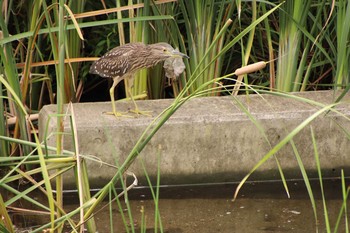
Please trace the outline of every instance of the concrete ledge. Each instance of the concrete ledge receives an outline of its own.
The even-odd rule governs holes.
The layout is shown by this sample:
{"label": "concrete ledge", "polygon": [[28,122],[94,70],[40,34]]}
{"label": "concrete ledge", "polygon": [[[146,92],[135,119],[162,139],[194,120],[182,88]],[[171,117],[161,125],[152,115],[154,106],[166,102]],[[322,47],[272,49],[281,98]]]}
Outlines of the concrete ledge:
{"label": "concrete ledge", "polygon": [[[232,97],[209,97],[192,99],[181,107],[157,133],[140,155],[143,160],[149,175],[154,178],[157,172],[157,159],[160,154],[161,174],[161,184],[181,184],[240,181],[271,148],[262,134],[235,102]],[[121,163],[125,159],[144,130],[152,120],[152,117],[126,118],[117,119],[112,116],[102,114],[102,112],[109,111],[111,107],[110,102],[104,103],[88,103],[74,104],[74,108],[77,125],[80,153],[96,156],[106,163],[115,164],[116,159]],[[237,98],[249,111],[262,126],[272,147],[282,140],[285,136],[309,116],[316,112],[320,108],[288,98],[269,95],[237,96]],[[315,133],[324,177],[331,177],[340,176],[340,169],[350,167],[350,142],[338,124],[350,131],[350,121],[331,113],[326,116],[322,115],[311,124]],[[299,133],[294,139],[296,146],[311,177],[316,177],[314,155],[310,131],[310,125]],[[287,144],[277,155],[287,179],[301,178],[300,173],[291,145]],[[88,164],[91,187],[102,187],[115,173],[115,169],[90,160]],[[252,176],[250,180],[280,179],[275,160],[272,157]],[[164,109],[171,104],[172,100],[154,100],[150,101],[139,101],[139,108],[146,110],[153,110],[153,115],[157,115]],[[300,93],[296,95],[323,103],[332,103],[336,97],[334,92],[329,91]],[[39,133],[42,138],[46,123],[51,115],[55,113],[56,105],[48,105],[41,110],[39,120]],[[137,175],[141,185],[146,185],[143,169],[138,158],[130,169]],[[350,105],[342,104],[337,107],[345,116],[350,116]],[[133,105],[129,102],[117,102],[117,110],[124,111]],[[74,180],[69,174],[65,182],[66,188],[74,188]],[[48,130],[53,133],[56,128],[56,119],[51,117]],[[72,149],[72,139],[66,135],[64,145],[66,149]],[[56,145],[53,137],[48,140],[49,145]],[[65,122],[65,131],[69,132],[69,123]],[[350,98],[348,94],[343,100],[349,102]]]}

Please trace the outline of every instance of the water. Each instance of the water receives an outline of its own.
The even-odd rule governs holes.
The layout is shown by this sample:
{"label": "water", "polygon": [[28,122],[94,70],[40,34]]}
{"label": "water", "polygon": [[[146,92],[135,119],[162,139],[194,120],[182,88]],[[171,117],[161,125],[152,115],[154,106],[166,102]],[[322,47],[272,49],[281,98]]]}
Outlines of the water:
{"label": "water", "polygon": [[[289,200],[281,182],[251,183],[244,185],[236,201],[232,202],[233,194],[237,185],[232,184],[178,187],[164,187],[160,189],[159,208],[164,232],[171,233],[199,232],[204,233],[223,232],[227,233],[234,232],[253,233],[260,232],[264,233],[273,232],[290,232],[305,233],[316,232],[317,223],[320,232],[325,232],[325,228],[322,202],[320,195],[318,182],[313,182],[314,193],[316,200],[318,222],[316,223],[311,204],[302,181],[293,181],[288,183],[291,196]],[[132,211],[133,222],[136,232],[140,232],[141,224],[141,208],[144,212],[147,232],[155,232],[154,225],[154,202],[148,188],[129,190],[130,203]],[[342,206],[340,180],[331,180],[324,183],[329,216],[332,230]],[[108,207],[97,213],[95,217],[99,233],[110,232],[110,220]],[[116,204],[113,204],[113,220],[114,232],[126,232]],[[76,199],[76,195],[67,194],[65,198],[66,203]],[[345,232],[343,215],[341,227],[338,232]],[[65,207],[72,210],[76,205],[72,204]]]}

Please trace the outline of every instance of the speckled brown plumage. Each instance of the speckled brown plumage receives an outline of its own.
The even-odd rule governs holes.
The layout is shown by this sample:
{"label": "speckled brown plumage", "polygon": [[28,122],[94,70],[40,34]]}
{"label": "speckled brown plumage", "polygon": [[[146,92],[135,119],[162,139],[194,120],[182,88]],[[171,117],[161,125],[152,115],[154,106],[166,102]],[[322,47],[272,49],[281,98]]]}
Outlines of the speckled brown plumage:
{"label": "speckled brown plumage", "polygon": [[164,53],[164,50],[171,51],[175,50],[167,43],[159,43],[150,45],[146,45],[142,43],[130,43],[115,48],[111,50],[105,54],[98,60],[94,62],[90,68],[90,73],[98,75],[102,77],[108,77],[112,78],[118,76],[120,77],[127,74],[133,74],[138,70],[144,68],[148,68],[154,66],[158,63],[165,60],[171,56],[171,54]]}
{"label": "speckled brown plumage", "polygon": [[166,43],[159,43],[148,45],[141,43],[130,43],[114,48],[105,54],[91,65],[90,69],[90,73],[99,75],[99,76],[107,78],[113,78],[113,84],[110,90],[110,95],[112,103],[113,112],[107,114],[112,114],[118,117],[126,115],[116,111],[114,97],[114,90],[117,84],[124,79],[128,78],[129,84],[126,90],[134,103],[135,107],[134,113],[141,114],[143,112],[139,110],[134,100],[130,90],[133,84],[134,73],[143,68],[148,68],[154,66],[158,63],[174,57],[188,57],[188,56],[174,49],[173,47]]}

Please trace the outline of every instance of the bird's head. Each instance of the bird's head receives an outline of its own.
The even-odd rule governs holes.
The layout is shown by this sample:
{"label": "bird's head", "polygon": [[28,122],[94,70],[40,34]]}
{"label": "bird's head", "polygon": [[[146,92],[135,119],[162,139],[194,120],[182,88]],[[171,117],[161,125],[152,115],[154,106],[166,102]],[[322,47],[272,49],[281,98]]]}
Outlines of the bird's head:
{"label": "bird's head", "polygon": [[151,47],[152,53],[155,56],[159,58],[165,59],[173,57],[175,58],[177,57],[186,58],[190,58],[185,54],[180,52],[175,49],[170,45],[166,43],[162,42],[160,43],[159,43],[148,45]]}

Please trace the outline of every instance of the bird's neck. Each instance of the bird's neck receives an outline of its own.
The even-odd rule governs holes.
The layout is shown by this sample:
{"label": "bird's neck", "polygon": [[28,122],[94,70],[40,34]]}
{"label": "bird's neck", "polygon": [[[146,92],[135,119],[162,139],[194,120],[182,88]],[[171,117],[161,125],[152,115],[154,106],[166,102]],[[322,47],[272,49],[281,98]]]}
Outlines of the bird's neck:
{"label": "bird's neck", "polygon": [[145,56],[145,60],[144,63],[147,68],[152,67],[156,65],[161,62],[162,62],[167,58],[160,58],[151,52],[148,52],[148,56]]}

